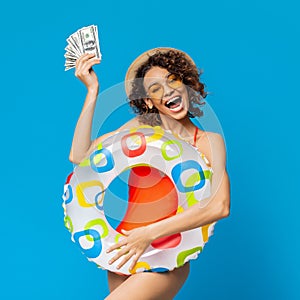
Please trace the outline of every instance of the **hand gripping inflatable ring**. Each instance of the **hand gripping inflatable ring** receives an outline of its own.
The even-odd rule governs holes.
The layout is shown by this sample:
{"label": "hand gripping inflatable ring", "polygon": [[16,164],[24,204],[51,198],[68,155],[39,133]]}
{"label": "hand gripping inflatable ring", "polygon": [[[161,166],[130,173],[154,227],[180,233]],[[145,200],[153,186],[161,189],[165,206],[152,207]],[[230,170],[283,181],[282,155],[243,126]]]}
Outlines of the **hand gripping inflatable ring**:
{"label": "hand gripping inflatable ring", "polygon": [[[116,268],[118,261],[110,265],[108,262],[118,250],[106,253],[107,248],[116,243],[122,236],[121,229],[128,230],[155,222],[180,212],[210,196],[211,180],[213,171],[205,157],[194,147],[159,127],[142,126],[129,130],[125,130],[117,133],[104,140],[90,156],[75,167],[73,172],[69,175],[64,186],[63,202],[65,227],[70,231],[72,241],[78,244],[88,260],[96,263],[98,267],[120,274],[131,274],[144,271],[157,272],[165,272],[181,266],[191,259],[196,259],[213,232],[215,223],[155,240],[151,244],[139,259],[133,270],[129,271],[131,259],[119,269]],[[114,216],[112,212],[106,211],[105,204],[114,200],[106,195],[111,182],[125,170],[129,170],[131,179],[128,202],[123,199],[123,215]],[[160,181],[155,180],[159,177]]]}

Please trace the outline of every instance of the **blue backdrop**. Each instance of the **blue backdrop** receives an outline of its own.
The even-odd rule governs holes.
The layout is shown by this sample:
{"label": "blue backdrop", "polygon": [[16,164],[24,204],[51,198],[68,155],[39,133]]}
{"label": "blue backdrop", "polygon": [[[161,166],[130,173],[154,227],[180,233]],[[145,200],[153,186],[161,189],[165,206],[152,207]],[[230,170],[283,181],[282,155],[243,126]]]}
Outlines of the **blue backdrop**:
{"label": "blue backdrop", "polygon": [[[63,225],[62,193],[64,180],[74,167],[68,160],[74,128],[84,100],[85,88],[74,76],[74,71],[64,72],[64,49],[67,37],[79,28],[91,24],[98,24],[103,60],[96,68],[103,91],[122,81],[129,63],[141,52],[157,46],[171,46],[186,51],[204,71],[203,79],[212,95],[206,98],[220,120],[226,138],[228,172],[231,180],[232,204],[230,217],[219,222],[212,237],[197,261],[193,261],[190,276],[176,299],[300,299],[299,284],[299,223],[297,219],[299,212],[299,98],[298,86],[300,62],[298,2],[290,0],[214,1],[153,1],[146,3],[139,1],[47,1],[18,1],[2,4],[0,15],[1,47],[1,190],[1,253],[0,264],[2,277],[0,299],[103,299],[108,293],[106,273],[87,261],[70,239],[70,235]],[[117,122],[122,121],[121,113]]]}

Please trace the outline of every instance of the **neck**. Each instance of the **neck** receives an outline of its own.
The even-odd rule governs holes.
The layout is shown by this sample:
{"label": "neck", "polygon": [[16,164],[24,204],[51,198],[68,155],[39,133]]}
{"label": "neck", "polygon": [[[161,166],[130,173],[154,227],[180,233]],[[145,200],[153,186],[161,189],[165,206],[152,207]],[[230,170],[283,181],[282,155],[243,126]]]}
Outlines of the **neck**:
{"label": "neck", "polygon": [[183,138],[193,138],[195,130],[195,126],[191,121],[188,116],[184,117],[183,119],[177,120],[165,115],[160,115],[162,122],[162,126],[165,130],[169,130],[174,134],[179,136]]}

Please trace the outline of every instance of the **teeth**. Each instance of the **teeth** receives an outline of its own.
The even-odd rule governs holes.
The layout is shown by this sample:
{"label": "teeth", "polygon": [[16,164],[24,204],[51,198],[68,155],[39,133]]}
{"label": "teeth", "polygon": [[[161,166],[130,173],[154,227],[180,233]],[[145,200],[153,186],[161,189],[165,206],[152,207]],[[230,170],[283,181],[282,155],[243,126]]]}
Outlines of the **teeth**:
{"label": "teeth", "polygon": [[175,101],[181,97],[177,96],[169,100],[166,104],[167,105],[171,104],[170,103]]}

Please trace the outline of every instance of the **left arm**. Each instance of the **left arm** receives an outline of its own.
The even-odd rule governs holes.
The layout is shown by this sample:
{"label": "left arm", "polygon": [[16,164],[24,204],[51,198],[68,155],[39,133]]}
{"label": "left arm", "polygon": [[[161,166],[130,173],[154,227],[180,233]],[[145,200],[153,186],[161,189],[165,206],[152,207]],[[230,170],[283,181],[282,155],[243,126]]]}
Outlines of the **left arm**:
{"label": "left arm", "polygon": [[209,140],[211,152],[206,155],[211,163],[214,172],[212,177],[211,196],[188,208],[184,212],[158,222],[147,226],[151,228],[151,235],[154,240],[161,237],[170,235],[203,226],[214,222],[218,220],[229,216],[230,210],[230,184],[228,175],[226,169],[226,152],[224,142],[221,135],[214,133],[210,133]]}
{"label": "left arm", "polygon": [[122,262],[117,266],[120,267],[128,261],[131,257],[135,255],[131,267],[133,268],[139,258],[152,241],[162,237],[189,230],[209,224],[228,216],[230,211],[230,187],[229,178],[226,169],[226,152],[224,142],[221,135],[214,133],[209,133],[210,152],[206,155],[210,161],[213,169],[213,173],[211,191],[211,196],[190,207],[183,212],[147,226],[141,227],[128,231],[122,231],[127,237],[109,248],[109,252],[123,246],[109,263],[112,263],[124,255]]}

